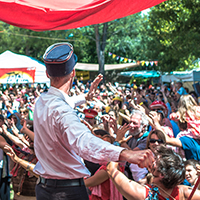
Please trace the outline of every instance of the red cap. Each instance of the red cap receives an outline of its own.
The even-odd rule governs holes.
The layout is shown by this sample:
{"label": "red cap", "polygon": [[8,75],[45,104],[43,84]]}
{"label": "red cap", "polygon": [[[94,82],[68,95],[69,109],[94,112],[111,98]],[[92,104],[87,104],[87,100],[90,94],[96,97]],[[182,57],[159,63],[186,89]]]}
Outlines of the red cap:
{"label": "red cap", "polygon": [[86,118],[91,118],[91,119],[96,117],[98,114],[98,112],[92,109],[84,109],[84,111],[83,111],[85,115]]}
{"label": "red cap", "polygon": [[162,108],[166,116],[168,112],[168,109],[166,105],[166,104],[161,101],[156,100],[156,101],[153,102],[150,106],[151,111],[153,109],[155,108],[153,107],[158,107],[158,106]]}

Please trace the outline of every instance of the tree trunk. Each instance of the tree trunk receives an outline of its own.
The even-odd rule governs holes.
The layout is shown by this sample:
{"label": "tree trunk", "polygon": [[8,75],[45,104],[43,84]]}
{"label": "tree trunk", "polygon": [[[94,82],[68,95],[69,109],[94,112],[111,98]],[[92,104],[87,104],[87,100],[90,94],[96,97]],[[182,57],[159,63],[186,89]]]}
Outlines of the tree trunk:
{"label": "tree trunk", "polygon": [[103,27],[103,31],[102,40],[101,42],[99,31],[99,24],[95,25],[94,28],[95,26],[95,31],[96,45],[96,49],[98,58],[99,68],[99,73],[101,73],[104,77],[103,81],[104,80],[105,82],[105,71],[104,67],[105,61],[105,48],[106,44],[107,34],[108,23],[104,23]]}

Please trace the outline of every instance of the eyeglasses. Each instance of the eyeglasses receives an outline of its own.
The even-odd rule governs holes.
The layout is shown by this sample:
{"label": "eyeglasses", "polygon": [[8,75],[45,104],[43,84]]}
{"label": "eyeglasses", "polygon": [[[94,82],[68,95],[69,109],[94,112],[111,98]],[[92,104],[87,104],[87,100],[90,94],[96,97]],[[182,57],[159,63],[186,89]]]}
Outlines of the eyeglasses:
{"label": "eyeglasses", "polygon": [[150,143],[156,143],[156,142],[160,144],[163,144],[165,142],[161,139],[157,139],[159,140],[154,139],[150,139]]}

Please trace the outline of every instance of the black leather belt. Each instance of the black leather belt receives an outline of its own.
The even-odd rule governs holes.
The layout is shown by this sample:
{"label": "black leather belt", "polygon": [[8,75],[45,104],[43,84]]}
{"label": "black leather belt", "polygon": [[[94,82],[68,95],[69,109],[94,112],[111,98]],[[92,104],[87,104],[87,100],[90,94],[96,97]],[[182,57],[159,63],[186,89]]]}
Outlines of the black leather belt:
{"label": "black leather belt", "polygon": [[76,186],[80,186],[84,185],[84,183],[83,178],[77,179],[46,179],[42,177],[39,177],[38,183],[41,183],[47,186],[57,187],[61,187]]}

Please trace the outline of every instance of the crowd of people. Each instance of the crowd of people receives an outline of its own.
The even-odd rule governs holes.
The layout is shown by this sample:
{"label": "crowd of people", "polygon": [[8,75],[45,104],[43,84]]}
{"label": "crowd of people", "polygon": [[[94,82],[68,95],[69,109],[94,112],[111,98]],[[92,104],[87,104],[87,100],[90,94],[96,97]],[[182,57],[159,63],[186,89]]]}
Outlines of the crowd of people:
{"label": "crowd of people", "polygon": [[[149,82],[138,84],[136,80],[122,85],[102,82],[102,76],[98,75],[94,81],[84,82],[76,78],[74,66],[76,62],[76,58],[71,51],[73,47],[65,43],[48,48],[44,55],[44,59],[47,69],[47,73],[51,81],[51,87],[39,84],[18,84],[7,87],[1,87],[0,108],[0,159],[1,163],[0,168],[1,174],[0,199],[10,199],[10,191],[13,187],[15,194],[14,199],[20,199],[20,196],[35,196],[39,199],[74,199],[70,195],[79,199],[101,200],[144,199],[177,199],[188,199],[198,179],[200,171],[199,163],[200,159],[200,108],[198,104],[198,97],[194,91],[189,91],[179,82],[168,85],[159,83],[153,84]],[[59,55],[66,52],[70,55],[64,68],[56,71],[55,64],[58,60],[58,63],[66,62],[66,58]],[[193,195],[192,200],[200,199],[200,192],[197,188]]]}

